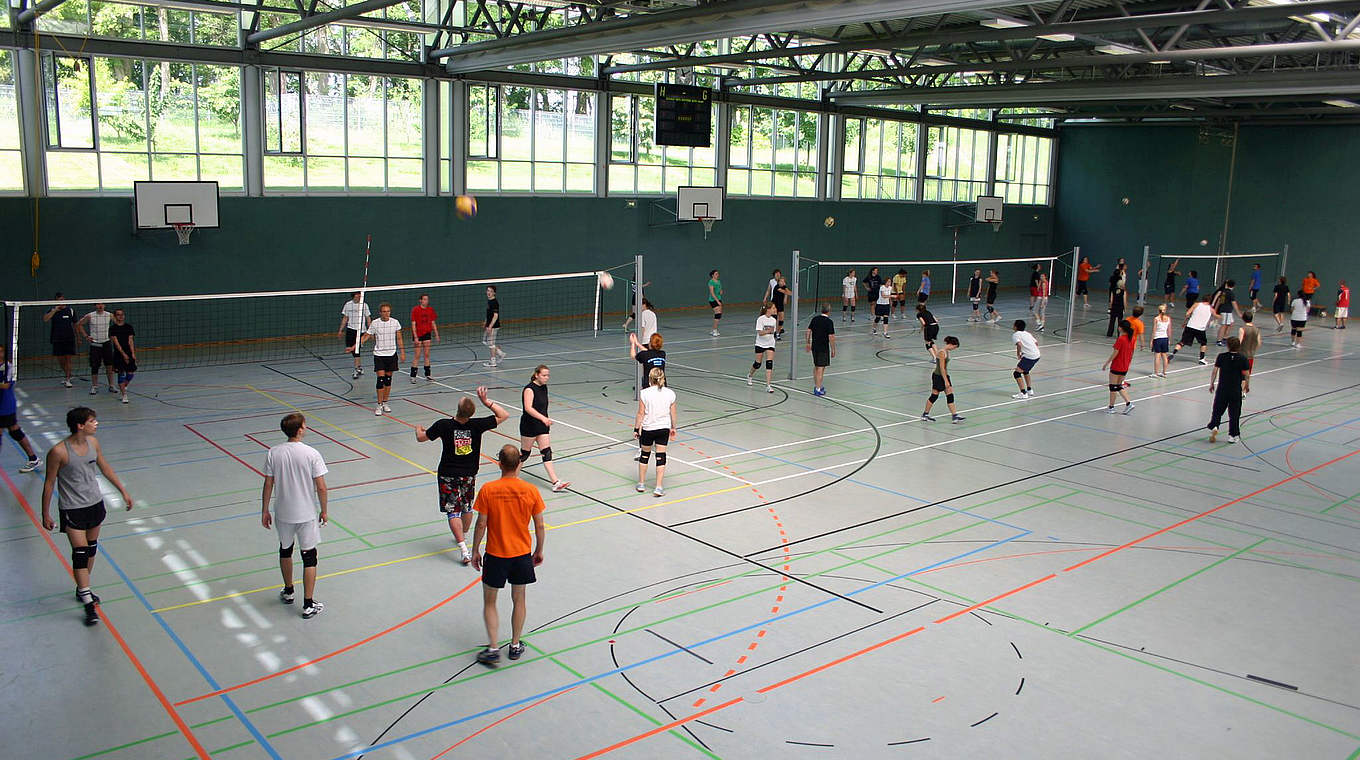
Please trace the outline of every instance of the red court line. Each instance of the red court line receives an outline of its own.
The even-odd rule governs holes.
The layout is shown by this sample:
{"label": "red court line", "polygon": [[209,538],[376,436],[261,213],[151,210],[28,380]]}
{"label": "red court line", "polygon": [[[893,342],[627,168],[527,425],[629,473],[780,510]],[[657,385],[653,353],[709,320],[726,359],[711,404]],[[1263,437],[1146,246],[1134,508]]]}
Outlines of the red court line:
{"label": "red court line", "polygon": [[1044,577],[1002,593],[991,598],[962,609],[934,621],[937,625],[969,613],[1004,598],[1028,589],[1057,577],[1054,573]]}
{"label": "red court line", "polygon": [[[104,625],[116,641],[126,656],[180,731],[192,747],[199,758],[209,760],[211,756],[171,704],[166,696],[144,667],[101,606],[101,618]],[[41,522],[26,499],[7,474],[0,470],[0,475],[41,535],[53,553],[61,563],[69,575],[73,572],[68,560],[60,551],[48,532],[42,528]]]}
{"label": "red court line", "polygon": [[696,589],[671,596],[662,598],[658,600],[658,603],[665,602],[680,598],[692,594],[697,593],[731,583],[733,581],[729,580]]}
{"label": "red court line", "polygon": [[527,711],[559,696],[569,693],[579,687],[572,688],[550,695],[501,718],[464,738],[431,758],[431,760],[438,760],[453,750],[476,737],[497,726]]}
{"label": "red court line", "polygon": [[1259,495],[1280,486],[1342,461],[1360,453],[1360,448],[1348,453],[1263,487],[1213,508],[1200,513],[1104,552],[1067,568],[1062,572],[1069,572],[1144,541],[1175,529],[1231,506]]}
{"label": "red court line", "polygon": [[482,581],[478,577],[456,592],[443,600],[407,619],[361,640],[303,663],[229,687],[177,702],[174,706],[182,706],[229,693],[250,686],[255,685],[298,670],[303,669],[371,642],[395,631],[427,615],[457,598]]}
{"label": "red court line", "polygon": [[191,425],[186,423],[184,427],[211,445],[229,456],[256,474],[263,478],[263,473],[248,463],[240,457],[234,454],[212,440],[195,429]]}
{"label": "red court line", "polygon": [[580,757],[575,760],[590,760],[655,735],[666,732],[710,714],[744,701],[742,696],[674,721],[633,737]]}
{"label": "red court line", "polygon": [[764,694],[804,678],[881,648],[900,640],[924,631],[926,627],[922,626],[897,635],[841,657],[837,659],[757,690],[757,693]]}

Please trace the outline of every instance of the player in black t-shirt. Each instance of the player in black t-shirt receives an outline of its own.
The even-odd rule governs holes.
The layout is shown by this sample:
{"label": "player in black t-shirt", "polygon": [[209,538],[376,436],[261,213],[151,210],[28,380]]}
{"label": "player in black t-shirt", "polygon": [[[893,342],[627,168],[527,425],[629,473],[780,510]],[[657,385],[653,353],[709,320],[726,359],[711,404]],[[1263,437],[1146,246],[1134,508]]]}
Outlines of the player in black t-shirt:
{"label": "player in black t-shirt", "polygon": [[924,303],[918,303],[916,309],[917,313],[916,318],[921,327],[926,349],[929,351],[934,347],[939,331],[939,324],[937,320],[934,316],[926,307]]}
{"label": "player in black t-shirt", "polygon": [[137,369],[134,337],[135,332],[131,324],[125,322],[125,311],[119,307],[113,311],[113,323],[109,328],[109,335],[113,350],[112,366],[117,374],[118,387],[121,394],[121,403],[129,404],[127,389]]}
{"label": "player in black t-shirt", "polygon": [[981,321],[981,317],[979,311],[979,305],[981,300],[982,286],[983,282],[980,269],[975,269],[973,274],[969,281],[968,291],[968,295],[971,305],[972,311],[968,321],[972,322]]}
{"label": "player in black t-shirt", "polygon": [[1216,345],[1221,346],[1225,345],[1225,340],[1230,327],[1234,322],[1234,318],[1238,313],[1234,288],[1235,280],[1229,279],[1221,287],[1216,297],[1216,312],[1220,319],[1219,333]]}
{"label": "player in black t-shirt", "polygon": [[835,332],[834,321],[829,317],[830,303],[825,303],[821,306],[820,313],[812,318],[806,332],[806,350],[813,355],[814,396],[825,396],[826,392],[823,384],[825,369],[835,355]]}
{"label": "player in black t-shirt", "polygon": [[439,508],[446,516],[455,541],[462,553],[460,562],[464,565],[470,565],[471,555],[464,539],[474,517],[475,479],[480,463],[480,450],[482,434],[508,419],[509,413],[501,406],[488,398],[487,388],[483,386],[476,389],[478,399],[493,414],[473,419],[475,405],[470,397],[460,399],[455,417],[438,420],[428,428],[416,426],[416,440],[420,443],[438,439],[442,441],[443,449],[437,472],[437,480]]}
{"label": "player in black t-shirt", "polygon": [[57,302],[43,317],[43,321],[51,323],[50,332],[50,341],[54,353],[64,374],[63,386],[69,388],[73,387],[72,376],[72,358],[75,354],[75,318],[73,309],[65,303],[64,293],[57,292],[54,297]]}
{"label": "player in black t-shirt", "polygon": [[497,296],[496,286],[490,284],[486,289],[487,302],[484,327],[484,336],[483,343],[489,346],[490,358],[484,365],[490,367],[496,367],[506,356],[505,352],[498,347],[497,342],[498,331],[501,325],[500,306]]}
{"label": "player in black t-shirt", "polygon": [[865,288],[868,300],[870,304],[875,303],[879,296],[879,288],[884,282],[879,273],[879,267],[872,267],[867,275],[863,278],[862,283]]}
{"label": "player in black t-shirt", "polygon": [[1240,420],[1243,395],[1249,392],[1250,361],[1239,352],[1241,347],[1238,337],[1234,336],[1226,340],[1227,351],[1219,354],[1215,361],[1208,390],[1214,394],[1211,420],[1207,426],[1210,431],[1210,442],[1215,442],[1218,434],[1218,428],[1225,410],[1229,417],[1229,443],[1235,443],[1240,435]]}
{"label": "player in black t-shirt", "polygon": [[652,334],[646,347],[639,343],[635,334],[629,332],[630,350],[630,356],[643,366],[644,378],[652,368],[660,368],[664,370],[666,365],[666,353],[662,348],[664,342],[660,332]]}

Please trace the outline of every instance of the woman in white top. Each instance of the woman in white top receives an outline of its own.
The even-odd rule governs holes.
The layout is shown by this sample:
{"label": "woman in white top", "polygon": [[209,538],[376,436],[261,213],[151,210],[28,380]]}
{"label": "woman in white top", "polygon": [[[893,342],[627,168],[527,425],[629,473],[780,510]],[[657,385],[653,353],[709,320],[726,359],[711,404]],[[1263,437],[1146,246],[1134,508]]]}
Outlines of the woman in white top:
{"label": "woman in white top", "polygon": [[842,290],[842,322],[846,323],[846,313],[848,308],[850,322],[854,323],[855,319],[856,303],[858,280],[856,270],[851,268],[841,282]]}
{"label": "woman in white top", "polygon": [[1153,337],[1151,350],[1154,354],[1154,376],[1166,378],[1166,373],[1169,363],[1169,334],[1171,329],[1172,317],[1168,314],[1166,304],[1160,304],[1158,308],[1158,312],[1153,321]]}
{"label": "woman in white top", "polygon": [[658,367],[649,370],[649,386],[640,392],[637,414],[633,434],[639,440],[640,452],[636,460],[639,464],[636,490],[640,493],[645,491],[645,478],[648,463],[653,447],[656,453],[656,483],[653,493],[657,498],[664,495],[663,479],[667,460],[666,450],[668,441],[675,438],[678,419],[675,393],[667,387],[664,370]]}
{"label": "woman in white top", "polygon": [[1037,330],[1041,332],[1044,330],[1046,319],[1046,311],[1051,291],[1051,284],[1046,273],[1040,273],[1037,289],[1037,294],[1034,305],[1034,312],[1037,318]]}
{"label": "woman in white top", "polygon": [[755,325],[755,356],[752,367],[748,372],[748,386],[752,386],[754,374],[759,367],[763,356],[766,370],[767,386],[767,392],[773,393],[772,378],[778,321],[775,307],[772,303],[766,302],[761,309]]}
{"label": "woman in white top", "polygon": [[1290,317],[1291,331],[1291,347],[1296,348],[1301,348],[1303,334],[1306,327],[1309,309],[1309,303],[1304,297],[1301,290],[1291,302],[1291,313]]}
{"label": "woman in white top", "polygon": [[889,338],[888,329],[892,296],[892,286],[885,282],[879,286],[877,298],[874,307],[875,320],[871,334],[876,334],[878,321],[882,320],[883,326],[883,338]]}

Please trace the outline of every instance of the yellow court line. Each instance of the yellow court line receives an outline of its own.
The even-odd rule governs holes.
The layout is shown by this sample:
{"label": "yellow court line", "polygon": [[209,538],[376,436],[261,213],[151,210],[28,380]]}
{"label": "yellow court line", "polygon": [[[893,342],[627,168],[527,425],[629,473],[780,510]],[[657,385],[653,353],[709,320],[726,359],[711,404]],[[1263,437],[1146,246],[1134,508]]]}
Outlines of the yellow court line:
{"label": "yellow court line", "polygon": [[[309,417],[315,419],[331,427],[371,446],[401,461],[405,462],[430,475],[436,475],[435,471],[427,468],[376,443],[334,423],[322,416]],[[250,385],[245,385],[250,390],[272,400],[281,405],[299,412],[306,412],[302,408],[287,402],[265,391],[260,390]]]}

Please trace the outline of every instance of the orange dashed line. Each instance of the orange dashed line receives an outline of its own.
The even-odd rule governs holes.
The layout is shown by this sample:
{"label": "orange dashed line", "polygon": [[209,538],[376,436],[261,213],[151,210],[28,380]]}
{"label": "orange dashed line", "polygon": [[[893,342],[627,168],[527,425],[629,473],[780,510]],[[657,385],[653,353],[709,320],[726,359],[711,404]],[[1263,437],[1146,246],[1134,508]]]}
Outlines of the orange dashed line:
{"label": "orange dashed line", "polygon": [[748,651],[753,651],[758,647],[758,643],[756,642],[752,642],[748,647]]}
{"label": "orange dashed line", "polygon": [[742,655],[744,656],[739,657],[737,661],[736,661],[738,665],[744,664],[748,658],[746,655]]}
{"label": "orange dashed line", "polygon": [[779,606],[774,606],[770,609],[772,614],[777,614],[779,610]]}
{"label": "orange dashed line", "polygon": [[757,638],[762,638],[766,635],[767,631],[766,630],[762,630],[757,633]]}
{"label": "orange dashed line", "polygon": [[733,669],[729,669],[724,675],[723,677],[725,678],[730,676],[736,673],[737,671]]}
{"label": "orange dashed line", "polygon": [[702,706],[706,700],[705,698],[701,698],[697,700],[692,704],[692,708],[697,708]]}
{"label": "orange dashed line", "polygon": [[722,685],[723,684],[719,683],[710,688],[710,693],[715,693],[721,689]]}
{"label": "orange dashed line", "polygon": [[933,704],[938,703],[944,700],[945,699],[944,695],[933,700],[932,701]]}
{"label": "orange dashed line", "polygon": [[777,602],[781,602],[784,600],[784,596],[782,594],[778,596],[777,596],[776,600]]}

